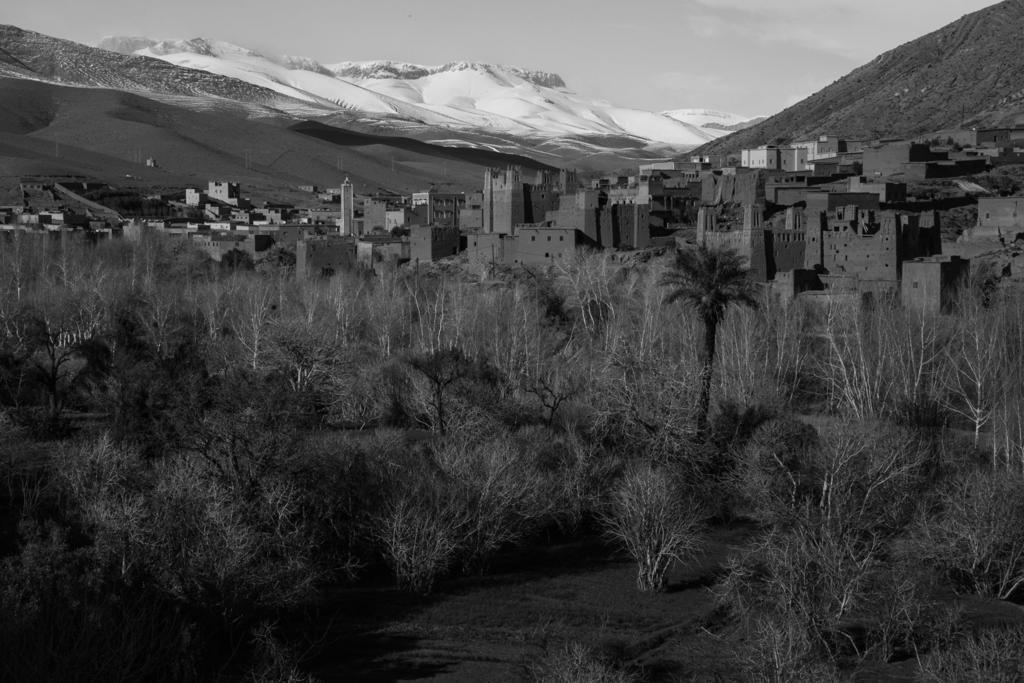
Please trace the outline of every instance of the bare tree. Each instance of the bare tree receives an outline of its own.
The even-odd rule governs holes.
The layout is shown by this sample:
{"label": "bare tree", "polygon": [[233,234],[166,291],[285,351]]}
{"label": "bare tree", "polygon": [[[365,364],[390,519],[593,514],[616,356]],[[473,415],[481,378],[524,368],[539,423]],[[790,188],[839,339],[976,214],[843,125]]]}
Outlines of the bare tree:
{"label": "bare tree", "polygon": [[975,305],[965,308],[961,313],[947,351],[949,370],[942,375],[947,407],[972,423],[974,446],[979,446],[981,430],[992,420],[1001,391],[1000,386],[1004,370],[1002,316]]}
{"label": "bare tree", "polygon": [[942,508],[939,514],[919,517],[909,548],[909,554],[914,560],[939,569],[956,582],[960,589],[999,599],[1007,599],[1019,592],[1024,583],[1024,478],[1020,473],[999,471],[971,473],[957,481],[941,497]]}
{"label": "bare tree", "polygon": [[467,357],[459,347],[450,348],[412,354],[406,360],[407,364],[427,380],[431,386],[434,429],[443,435],[446,431],[446,403],[447,393],[455,382],[475,375],[478,369],[473,361]]}
{"label": "bare tree", "polygon": [[267,338],[275,304],[273,293],[262,282],[257,282],[242,294],[238,310],[230,325],[246,355],[247,361],[252,370],[257,370],[266,351]]}
{"label": "bare tree", "polygon": [[701,511],[695,504],[685,499],[673,484],[668,474],[663,470],[644,464],[636,467],[628,473],[613,494],[610,506],[603,518],[608,534],[623,545],[638,564],[637,588],[645,592],[663,590],[666,586],[667,573],[672,563],[693,556],[701,546]]}

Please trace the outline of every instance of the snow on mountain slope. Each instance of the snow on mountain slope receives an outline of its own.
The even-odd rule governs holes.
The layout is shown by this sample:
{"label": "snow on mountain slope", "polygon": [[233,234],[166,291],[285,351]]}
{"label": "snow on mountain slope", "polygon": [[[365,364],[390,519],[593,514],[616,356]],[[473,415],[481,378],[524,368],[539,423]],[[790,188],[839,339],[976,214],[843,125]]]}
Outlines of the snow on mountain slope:
{"label": "snow on mountain slope", "polygon": [[568,89],[557,74],[463,61],[435,67],[385,61],[340,63],[327,66],[303,57],[272,58],[236,45],[203,39],[164,41],[134,38],[105,38],[98,47],[114,51],[157,58],[173,64],[238,79],[314,105],[327,105],[368,115],[450,129],[481,129],[513,135],[548,138],[579,136],[630,136],[645,144],[666,145],[681,148],[693,148],[726,134],[722,128],[704,128],[707,122],[725,126],[743,122],[745,117],[706,110],[681,110],[659,113],[621,107],[583,97]]}
{"label": "snow on mountain slope", "polygon": [[733,126],[744,123],[749,119],[743,116],[713,110],[701,109],[679,109],[662,112],[662,115],[682,122],[701,127],[711,124],[715,124],[722,127]]}

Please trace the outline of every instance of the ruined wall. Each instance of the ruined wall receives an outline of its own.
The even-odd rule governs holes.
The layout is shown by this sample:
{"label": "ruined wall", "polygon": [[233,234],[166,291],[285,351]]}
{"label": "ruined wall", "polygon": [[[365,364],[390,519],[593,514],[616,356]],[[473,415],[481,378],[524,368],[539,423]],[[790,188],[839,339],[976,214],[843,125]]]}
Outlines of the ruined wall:
{"label": "ruined wall", "polygon": [[746,205],[751,204],[765,204],[765,173],[758,171],[745,171],[747,172],[726,173],[714,172],[702,174],[701,203],[706,206],[733,203]]}
{"label": "ruined wall", "polygon": [[768,271],[769,278],[776,277],[778,273],[803,269],[806,257],[806,234],[802,231],[791,230],[793,231],[770,231],[766,233],[766,249],[769,256]]}
{"label": "ruined wall", "polygon": [[766,244],[765,230],[761,228],[752,229],[716,230],[703,232],[699,243],[711,248],[732,248],[746,260],[751,279],[756,282],[767,282],[769,278],[769,271]]}
{"label": "ruined wall", "polygon": [[861,234],[854,225],[843,223],[830,225],[830,229],[822,233],[822,243],[823,265],[826,272],[832,275],[842,275],[853,276],[863,280],[898,280],[900,271],[900,250],[895,224],[888,218],[874,234]]}
{"label": "ruined wall", "polygon": [[506,263],[511,261],[506,259],[506,246],[511,246],[510,251],[514,252],[514,244],[515,238],[499,233],[482,233],[467,236],[466,253],[470,260],[476,262],[485,262]]}
{"label": "ruined wall", "polygon": [[356,241],[351,238],[327,237],[329,238],[315,238],[299,240],[296,245],[296,273],[299,278],[324,277],[329,277],[340,271],[352,268],[356,262]]}
{"label": "ruined wall", "polygon": [[895,218],[899,226],[901,260],[907,260],[941,254],[941,234],[936,224],[937,217],[931,212],[921,215],[907,214],[901,215],[896,213]]}

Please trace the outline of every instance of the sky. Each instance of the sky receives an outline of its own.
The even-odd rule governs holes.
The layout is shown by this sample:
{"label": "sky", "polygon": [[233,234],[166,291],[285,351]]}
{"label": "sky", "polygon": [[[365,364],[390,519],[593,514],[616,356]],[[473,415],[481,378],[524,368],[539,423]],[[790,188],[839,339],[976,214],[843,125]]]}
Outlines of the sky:
{"label": "sky", "polygon": [[626,0],[617,3],[610,0],[432,0],[179,0],[158,3],[145,0],[47,0],[6,4],[0,10],[0,22],[92,45],[108,35],[140,35],[158,39],[203,38],[223,40],[265,53],[307,56],[324,63],[385,59],[425,64],[475,60],[559,73],[571,89],[587,97],[607,100],[618,105],[658,111],[683,108],[706,108],[752,116],[772,114],[808,96],[876,56],[991,4],[993,0]]}

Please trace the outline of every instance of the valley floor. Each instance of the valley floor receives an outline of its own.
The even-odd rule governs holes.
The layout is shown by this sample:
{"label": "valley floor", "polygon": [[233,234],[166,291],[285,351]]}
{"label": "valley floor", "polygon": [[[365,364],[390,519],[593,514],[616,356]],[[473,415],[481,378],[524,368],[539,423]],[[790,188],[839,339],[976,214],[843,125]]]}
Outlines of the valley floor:
{"label": "valley floor", "polygon": [[613,650],[645,671],[651,680],[705,680],[721,674],[720,636],[706,630],[715,614],[715,598],[709,589],[728,558],[752,532],[747,526],[715,529],[701,558],[693,564],[673,568],[667,594],[642,594],[635,589],[636,566],[596,539],[537,549],[501,560],[487,576],[454,580],[441,584],[432,596],[416,599],[391,589],[348,591],[338,595],[338,619],[354,618],[333,624],[334,645],[325,647],[325,661],[313,669],[318,679],[380,681],[428,679],[453,682],[524,680],[539,661],[571,641]]}

